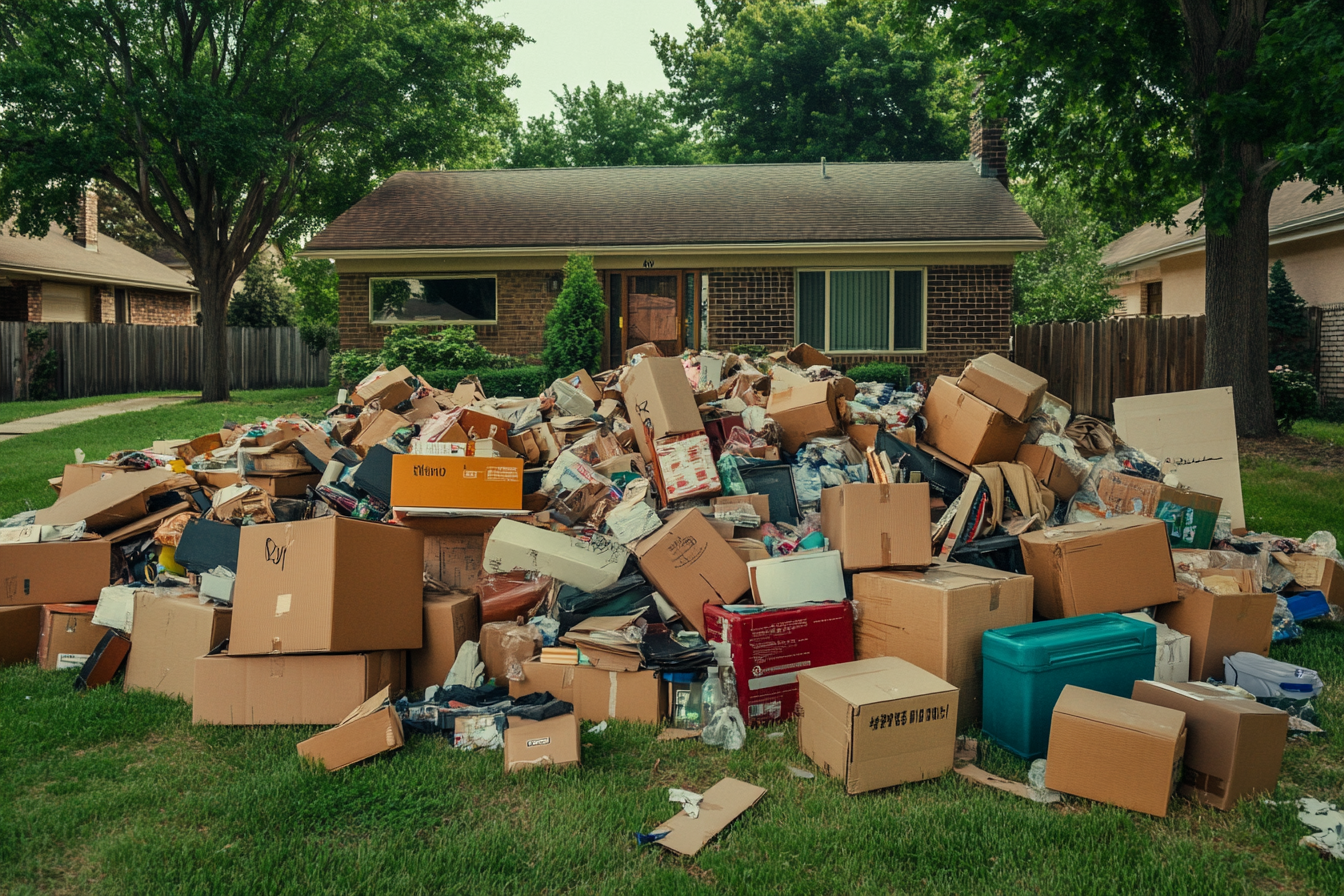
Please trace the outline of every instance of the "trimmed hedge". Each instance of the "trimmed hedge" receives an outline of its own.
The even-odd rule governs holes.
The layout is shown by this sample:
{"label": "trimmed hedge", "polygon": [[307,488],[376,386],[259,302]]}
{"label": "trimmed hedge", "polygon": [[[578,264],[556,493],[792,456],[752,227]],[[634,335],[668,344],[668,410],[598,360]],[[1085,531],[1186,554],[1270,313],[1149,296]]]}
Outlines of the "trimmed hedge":
{"label": "trimmed hedge", "polygon": [[481,370],[433,370],[424,372],[420,375],[431,385],[438,389],[452,390],[462,378],[474,375],[479,378],[487,397],[535,397],[541,394],[549,384],[544,367],[539,364],[500,370],[493,369]]}
{"label": "trimmed hedge", "polygon": [[889,362],[873,362],[854,366],[850,368],[844,373],[856,383],[868,382],[890,383],[902,389],[909,383],[910,370],[907,365]]}

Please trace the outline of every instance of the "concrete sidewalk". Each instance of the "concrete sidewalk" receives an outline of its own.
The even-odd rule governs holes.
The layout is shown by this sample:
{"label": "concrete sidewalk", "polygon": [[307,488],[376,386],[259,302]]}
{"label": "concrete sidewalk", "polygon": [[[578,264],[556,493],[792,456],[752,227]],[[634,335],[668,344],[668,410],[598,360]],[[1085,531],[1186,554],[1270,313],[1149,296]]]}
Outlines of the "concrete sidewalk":
{"label": "concrete sidewalk", "polygon": [[195,399],[199,399],[200,395],[179,395],[136,398],[77,408],[0,424],[0,441],[4,441],[18,436],[52,429],[57,427],[127,412],[151,409]]}

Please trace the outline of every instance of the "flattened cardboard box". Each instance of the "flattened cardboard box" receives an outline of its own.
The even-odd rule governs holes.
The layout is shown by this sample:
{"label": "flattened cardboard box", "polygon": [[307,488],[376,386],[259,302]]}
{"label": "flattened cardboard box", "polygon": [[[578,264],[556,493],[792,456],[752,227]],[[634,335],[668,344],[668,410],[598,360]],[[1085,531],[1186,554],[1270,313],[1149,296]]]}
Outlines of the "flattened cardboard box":
{"label": "flattened cardboard box", "polygon": [[704,636],[705,628],[702,608],[706,604],[729,604],[737,602],[751,587],[746,564],[732,547],[717,534],[697,509],[693,508],[673,513],[660,529],[635,545],[634,552],[642,574],[681,615],[685,623]]}
{"label": "flattened cardboard box", "polygon": [[110,579],[111,543],[101,538],[73,542],[55,542],[0,545],[0,606],[34,605],[96,601]]}
{"label": "flattened cardboard box", "polygon": [[147,515],[147,494],[174,477],[173,473],[162,467],[148,470],[126,473],[97,481],[68,496],[60,498],[51,506],[36,512],[35,522],[40,525],[70,524],[85,521],[90,532],[109,532]]}
{"label": "flattened cardboard box", "polygon": [[26,606],[0,607],[0,667],[36,661],[41,629],[42,607],[37,605]]}
{"label": "flattened cardboard box", "polygon": [[1176,600],[1176,580],[1165,523],[1136,516],[1124,516],[1025,533],[1019,538],[1026,572],[1034,578],[1036,613],[1046,618],[1061,618],[1105,612],[1128,612]]}
{"label": "flattened cardboard box", "polygon": [[1057,702],[1052,715],[1045,783],[1047,787],[1065,793],[1165,818],[1186,745],[1185,713],[1178,711],[1066,684]]}
{"label": "flattened cardboard box", "polygon": [[426,533],[424,541],[424,572],[431,579],[454,591],[465,591],[473,589],[481,578],[484,555],[485,538],[480,535],[439,535]]}
{"label": "flattened cardboard box", "polygon": [[979,723],[982,714],[983,662],[981,650],[984,631],[1029,624],[1033,617],[1033,581],[1031,577],[967,564],[947,563],[923,572],[869,572],[855,576],[853,582],[856,623],[856,655],[859,660],[883,655],[901,658],[956,686],[959,690],[957,723],[959,727]]}
{"label": "flattened cardboard box", "polygon": [[124,683],[124,690],[146,689],[169,696],[182,697],[188,704],[193,701],[196,661],[229,637],[232,609],[211,604],[202,605],[196,597],[159,596],[152,591],[138,591],[135,596],[135,628],[132,634],[132,649],[128,659]]}
{"label": "flattened cardboard box", "polygon": [[319,763],[328,771],[335,771],[385,752],[404,746],[404,734],[399,716],[390,702],[390,688],[385,688],[355,709],[337,726],[299,743],[297,749],[301,756]]}
{"label": "flattened cardboard box", "polygon": [[131,472],[131,468],[104,463],[78,463],[65,465],[58,494],[62,497],[67,497],[92,484],[115,475]]}
{"label": "flattened cardboard box", "polygon": [[1027,431],[1027,424],[1013,420],[1006,414],[959,388],[951,377],[939,377],[931,389],[922,411],[928,425],[922,440],[960,463],[973,466],[997,461],[1010,461],[1014,459]]}
{"label": "flattened cardboard box", "polygon": [[421,647],[422,634],[423,534],[416,530],[340,517],[241,527],[230,649],[234,656],[271,653],[348,652]]}
{"label": "flattened cardboard box", "polygon": [[693,392],[680,358],[647,357],[629,369],[621,380],[624,399],[639,450],[646,460],[652,461],[654,457],[654,441],[668,436],[703,431],[703,426]]}
{"label": "flattened cardboard box", "polygon": [[579,718],[595,722],[611,719],[657,724],[668,718],[667,693],[656,671],[608,672],[589,666],[571,666],[544,664],[535,658],[522,664],[525,680],[509,682],[510,696],[517,697],[532,693],[549,692],[556,698],[573,704],[575,713]]}
{"label": "flattened cardboard box", "polygon": [[965,392],[975,396],[1018,421],[1024,421],[1039,409],[1046,393],[1047,385],[1046,379],[994,353],[990,353],[969,361],[955,384]]}
{"label": "flattened cardboard box", "polygon": [[958,688],[910,663],[891,657],[878,657],[799,672],[798,747],[828,775],[842,779],[849,795],[937,777],[952,769],[956,730]]}
{"label": "flattened cardboard box", "polygon": [[1156,609],[1158,621],[1190,637],[1190,678],[1199,682],[1212,677],[1222,680],[1224,672],[1223,658],[1244,651],[1268,656],[1273,634],[1273,613],[1276,603],[1274,594],[1253,593],[1251,570],[1241,569],[1198,570],[1201,576],[1226,576],[1239,579],[1244,593],[1220,595],[1182,585],[1178,587],[1179,600]]}
{"label": "flattened cardboard box", "polygon": [[929,487],[927,483],[909,484],[865,484],[835,486],[821,490],[821,528],[832,549],[841,552],[845,571],[883,568],[928,566],[932,560],[929,518]]}
{"label": "flattened cardboard box", "polygon": [[102,638],[109,630],[92,622],[95,606],[91,604],[56,604],[42,607],[42,620],[36,659],[39,666],[48,670],[82,668]]}
{"label": "flattened cardboard box", "polygon": [[696,818],[691,818],[684,808],[655,831],[669,831],[668,835],[657,842],[662,848],[679,855],[690,857],[696,854],[734,820],[756,804],[767,793],[766,789],[732,778],[724,778],[704,792]]}
{"label": "flattened cardboard box", "polygon": [[571,713],[538,721],[509,717],[509,727],[504,731],[504,763],[506,772],[517,772],[540,767],[566,767],[581,764],[581,749],[578,717]]}
{"label": "flattened cardboard box", "polygon": [[230,656],[224,654],[200,657],[196,661],[192,722],[225,725],[336,725],[346,718],[351,709],[387,687],[395,695],[404,690],[405,651],[396,650],[355,654],[280,656]]}
{"label": "flattened cardboard box", "polygon": [[431,685],[442,685],[464,642],[479,640],[480,624],[479,603],[476,594],[425,592],[423,604],[423,646],[409,652],[410,668],[409,686],[411,690],[421,690]]}

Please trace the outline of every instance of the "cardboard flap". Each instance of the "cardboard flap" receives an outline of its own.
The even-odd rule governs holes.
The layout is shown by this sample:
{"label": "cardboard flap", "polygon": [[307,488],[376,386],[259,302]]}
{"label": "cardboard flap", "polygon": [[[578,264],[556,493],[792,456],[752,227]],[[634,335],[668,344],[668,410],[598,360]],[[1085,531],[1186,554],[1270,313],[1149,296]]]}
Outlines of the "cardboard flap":
{"label": "cardboard flap", "polygon": [[766,789],[732,778],[724,778],[703,794],[697,818],[690,818],[683,810],[657,829],[670,831],[668,836],[659,841],[659,845],[672,852],[689,857],[695,855],[730,823],[758,802],[767,793]]}
{"label": "cardboard flap", "polygon": [[1054,713],[1085,719],[1101,724],[1173,740],[1179,737],[1185,726],[1185,718],[1182,712],[1139,702],[1122,697],[1090,690],[1072,685],[1066,685],[1054,708]]}
{"label": "cardboard flap", "polygon": [[88,520],[90,528],[114,528],[144,515],[146,495],[156,488],[177,476],[164,467],[112,476],[92,483],[74,493],[59,499],[50,507],[37,511],[35,521],[39,525],[66,525]]}
{"label": "cardboard flap", "polygon": [[855,708],[871,704],[957,690],[950,683],[904,660],[883,656],[836,665],[810,669],[800,674],[822,685]]}
{"label": "cardboard flap", "polygon": [[608,632],[615,632],[626,627],[644,615],[644,610],[638,612],[620,616],[597,616],[589,617],[568,629],[568,633],[574,634],[599,631]]}
{"label": "cardboard flap", "polygon": [[337,727],[348,724],[373,714],[390,700],[390,686],[383,688],[380,692],[371,697],[355,709],[340,722]]}

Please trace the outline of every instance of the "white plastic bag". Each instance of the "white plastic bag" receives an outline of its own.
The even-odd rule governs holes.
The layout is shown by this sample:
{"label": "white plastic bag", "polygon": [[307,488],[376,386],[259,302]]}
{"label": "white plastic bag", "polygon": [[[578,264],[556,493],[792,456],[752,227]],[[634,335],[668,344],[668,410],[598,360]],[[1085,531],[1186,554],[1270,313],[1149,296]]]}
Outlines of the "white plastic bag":
{"label": "white plastic bag", "polygon": [[1305,700],[1319,696],[1323,684],[1316,671],[1275,660],[1248,652],[1240,652],[1224,659],[1225,682],[1245,689],[1258,698],[1286,698],[1292,700]]}

